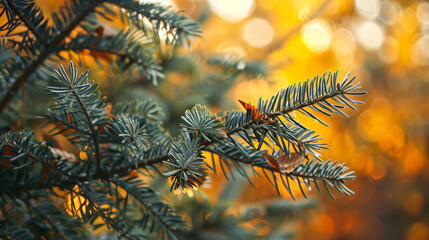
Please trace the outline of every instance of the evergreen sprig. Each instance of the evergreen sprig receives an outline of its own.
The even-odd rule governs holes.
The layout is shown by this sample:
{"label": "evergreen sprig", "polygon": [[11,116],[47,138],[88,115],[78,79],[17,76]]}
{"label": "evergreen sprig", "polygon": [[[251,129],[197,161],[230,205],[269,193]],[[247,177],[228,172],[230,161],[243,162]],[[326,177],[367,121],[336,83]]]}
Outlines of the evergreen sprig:
{"label": "evergreen sprig", "polygon": [[[6,180],[1,188],[3,193],[14,194],[16,188],[31,187],[38,184],[43,184],[45,180],[54,181],[61,181],[64,177],[74,174],[68,170],[65,164],[54,156],[48,147],[35,139],[32,132],[26,130],[17,134],[12,132],[9,132],[2,135],[0,139],[0,149],[2,161],[2,179]],[[55,169],[54,173],[48,175],[46,171],[50,169]]]}
{"label": "evergreen sprig", "polygon": [[89,51],[94,56],[96,60],[103,59],[109,61],[115,58],[117,64],[121,70],[125,70],[133,66],[136,66],[143,73],[141,74],[156,85],[159,79],[161,79],[165,76],[160,72],[162,68],[160,67],[154,51],[155,45],[150,43],[142,43],[140,39],[144,36],[140,32],[130,30],[126,32],[120,31],[114,35],[110,36],[101,34],[80,33],[69,41],[62,44],[59,48],[62,50],[75,52],[79,53],[85,51]]}
{"label": "evergreen sprig", "polygon": [[212,114],[209,109],[200,105],[196,105],[195,107],[190,110],[186,110],[185,114],[182,118],[185,123],[181,125],[184,133],[192,134],[193,136],[197,138],[201,136],[205,141],[212,142],[208,136],[212,136],[217,137],[221,135],[220,131],[223,127],[223,123]]}
{"label": "evergreen sprig", "polygon": [[171,188],[172,189],[191,187],[197,187],[197,184],[202,184],[208,174],[204,171],[208,169],[202,166],[205,164],[201,149],[200,143],[191,139],[185,135],[182,135],[182,139],[173,141],[171,145],[169,154],[170,156],[170,161],[165,161],[169,170],[162,175],[173,178],[173,182]]}
{"label": "evergreen sprig", "polygon": [[143,151],[149,146],[148,137],[145,130],[144,126],[141,126],[139,121],[127,115],[121,114],[115,120],[112,124],[112,126],[106,126],[107,133],[110,138],[114,140],[122,146],[122,150],[126,155],[130,151],[135,154]]}
{"label": "evergreen sprig", "polygon": [[155,191],[148,187],[144,186],[145,184],[140,180],[136,178],[132,178],[126,179],[114,178],[113,183],[122,188],[145,207],[145,211],[143,211],[143,215],[139,222],[139,226],[145,229],[149,229],[149,232],[162,232],[170,237],[174,237],[173,232],[177,231],[179,227],[185,225],[185,223],[181,217],[174,214],[172,209],[164,202],[159,201],[159,196]]}
{"label": "evergreen sprig", "polygon": [[[332,116],[332,113],[338,113],[348,117],[345,113],[340,110],[346,107],[356,110],[354,106],[363,102],[350,99],[347,95],[359,95],[366,94],[366,92],[358,92],[361,83],[353,84],[356,77],[349,78],[350,72],[341,82],[337,82],[338,75],[338,71],[333,74],[325,72],[322,77],[316,76],[311,80],[304,81],[297,84],[291,85],[286,88],[279,91],[272,97],[263,100],[260,98],[258,102],[257,107],[262,113],[269,114],[273,116],[283,116],[287,121],[304,128],[299,122],[295,120],[295,111],[299,112],[308,117],[312,118],[326,126],[329,126],[305,108],[309,108],[317,112],[322,113],[328,116]],[[255,124],[257,121],[240,121],[245,124],[236,124],[228,129],[229,132],[235,132]],[[246,117],[250,118],[250,114],[247,113]]]}
{"label": "evergreen sprig", "polygon": [[70,78],[62,65],[57,69],[55,77],[60,86],[58,87],[48,87],[45,89],[55,96],[56,103],[51,107],[52,111],[59,115],[58,118],[66,118],[75,128],[79,128],[79,126],[84,126],[84,131],[88,133],[86,136],[82,135],[86,141],[85,144],[91,143],[92,145],[87,153],[95,155],[98,172],[101,168],[101,155],[99,143],[99,132],[98,127],[104,125],[107,121],[106,117],[107,113],[105,99],[101,97],[98,88],[98,84],[88,80],[88,71],[87,71],[79,76],[77,68],[70,62],[69,66]]}
{"label": "evergreen sprig", "polygon": [[184,46],[189,46],[194,37],[201,37],[202,33],[200,25],[196,22],[188,18],[179,12],[170,11],[170,7],[161,6],[160,4],[156,3],[145,2],[141,3],[133,0],[108,0],[108,2],[114,3],[128,10],[128,16],[134,24],[140,27],[143,31],[147,31],[147,29],[142,21],[143,18],[147,19],[151,24],[154,30],[158,33],[162,28],[167,33],[165,41],[167,44],[174,43],[178,41]]}
{"label": "evergreen sprig", "polygon": [[[85,235],[83,225],[78,219],[66,214],[62,208],[55,205],[53,201],[44,199],[38,200],[29,200],[27,196],[21,196],[21,198],[11,201],[8,199],[3,199],[3,204],[7,204],[14,207],[15,212],[21,214],[21,216],[13,215],[8,216],[12,219],[18,220],[20,218],[22,225],[27,227],[15,226],[6,227],[4,232],[0,233],[0,236],[6,238],[11,237],[14,239],[38,239],[42,238],[55,239],[75,239],[77,238],[88,239]],[[46,230],[38,235],[36,235],[30,231],[31,228],[40,228]],[[39,219],[43,219],[43,221],[36,221]]]}
{"label": "evergreen sprig", "polygon": [[[6,31],[5,35],[8,36],[18,27],[23,25],[27,28],[25,31],[18,33],[24,36],[28,36],[29,32],[36,36],[37,40],[41,42],[44,46],[46,44],[46,40],[44,38],[50,31],[47,20],[44,16],[42,11],[38,5],[33,1],[23,0],[15,1],[7,0],[2,2],[4,5],[0,7],[2,10],[0,17],[6,15],[7,20],[0,28],[0,32]],[[22,39],[22,43],[27,39]]]}
{"label": "evergreen sprig", "polygon": [[[166,42],[175,42],[179,40],[183,45],[191,43],[193,37],[201,36],[201,29],[199,24],[182,14],[168,10],[170,8],[151,3],[142,3],[136,0],[96,0],[92,1],[80,0],[70,0],[57,12],[53,13],[52,18],[54,25],[50,26],[46,17],[36,3],[32,0],[6,0],[1,2],[0,9],[0,15],[6,15],[7,22],[0,26],[0,30],[8,39],[7,49],[15,52],[14,58],[10,57],[6,68],[2,70],[9,85],[6,89],[1,89],[0,112],[4,112],[12,99],[21,87],[36,75],[41,79],[45,79],[50,75],[49,68],[49,62],[57,62],[61,57],[60,52],[65,50],[79,52],[87,48],[95,58],[101,53],[117,55],[117,63],[124,68],[134,65],[138,65],[141,71],[155,84],[162,75],[159,68],[151,53],[152,46],[146,46],[134,40],[135,33],[119,33],[113,37],[92,34],[98,26],[98,17],[110,19],[111,15],[115,15],[115,11],[111,11],[108,5],[113,4],[122,9],[126,9],[129,13],[125,19],[129,22],[140,23],[142,17],[147,19],[156,31],[156,35],[163,34],[159,31],[162,27],[167,30],[168,36]],[[76,39],[71,38],[70,34],[77,29],[81,29]],[[122,44],[123,48],[109,48],[113,44]],[[18,26],[23,26],[26,30],[18,31]],[[19,36],[22,41],[16,41],[14,36]],[[144,34],[149,34],[144,30],[140,30]]]}

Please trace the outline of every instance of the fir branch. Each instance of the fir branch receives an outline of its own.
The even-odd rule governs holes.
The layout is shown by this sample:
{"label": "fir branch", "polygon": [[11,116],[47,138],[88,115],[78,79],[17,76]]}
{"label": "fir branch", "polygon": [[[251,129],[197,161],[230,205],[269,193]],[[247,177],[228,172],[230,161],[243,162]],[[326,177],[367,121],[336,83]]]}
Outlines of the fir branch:
{"label": "fir branch", "polygon": [[[43,36],[40,33],[36,28],[31,21],[24,16],[25,11],[23,11],[19,9],[13,4],[11,0],[6,0],[7,3],[9,8],[16,14],[29,30],[33,33],[37,40],[39,40],[46,47],[47,43]],[[38,14],[42,15],[41,10],[31,1],[29,1],[30,4],[26,7],[31,9],[30,10],[30,14],[32,15],[31,17],[35,18],[39,17]],[[37,24],[39,25],[47,24],[40,21],[44,17],[40,17],[42,18],[39,18]]]}
{"label": "fir branch", "polygon": [[[139,179],[134,178],[124,179],[119,178],[115,178],[111,181],[123,189],[132,196],[144,206],[149,214],[143,217],[140,221],[147,223],[149,220],[148,216],[152,216],[155,219],[152,222],[151,231],[156,230],[154,226],[158,221],[162,226],[162,232],[169,231],[176,231],[178,227],[186,224],[181,217],[174,214],[172,209],[165,203],[158,200],[159,196],[151,189],[144,186],[145,184]],[[150,227],[146,225],[146,228]],[[171,234],[167,234],[168,237]]]}
{"label": "fir branch", "polygon": [[111,36],[94,35],[86,33],[87,34],[80,33],[75,37],[69,41],[63,44],[59,47],[60,51],[72,51],[77,53],[88,50],[93,54],[95,58],[100,56],[108,61],[116,55],[116,63],[124,70],[133,65],[139,66],[151,81],[156,85],[159,79],[165,76],[160,72],[162,69],[156,58],[153,44],[149,43],[144,44],[140,42],[141,35],[136,31],[130,31],[125,32],[121,31],[115,35]]}
{"label": "fir branch", "polygon": [[[132,239],[139,239],[143,236],[139,235],[135,235],[129,232],[135,227],[134,221],[130,221],[119,211],[120,207],[110,198],[104,190],[97,186],[93,183],[80,183],[79,186],[80,191],[74,191],[75,194],[82,197],[88,201],[85,212],[81,211],[83,214],[82,218],[85,222],[89,222],[93,225],[94,220],[99,216],[107,226],[108,228],[112,228],[125,237]],[[71,204],[75,204],[72,200]],[[75,209],[79,209],[80,205],[79,208],[74,207]]]}
{"label": "fir branch", "polygon": [[[343,83],[348,80],[350,73],[345,77],[341,85],[336,85],[336,80],[338,72],[333,75],[333,80],[330,79],[331,75],[330,72],[327,79],[325,80],[326,72],[318,81],[318,76],[314,78],[311,82],[308,81],[303,83],[301,86],[299,83],[295,89],[295,85],[286,89],[285,92],[290,92],[289,96],[288,94],[284,95],[285,101],[282,106],[288,106],[279,111],[283,114],[287,114],[293,111],[302,109],[309,106],[319,104],[325,102],[325,101],[344,94],[346,93],[350,94],[350,92],[347,92],[347,86],[343,86]],[[332,81],[330,86],[328,90],[325,88],[329,81]],[[307,97],[308,100],[302,102],[301,99],[305,99]],[[355,78],[354,76],[350,81],[350,84]],[[282,99],[282,94],[280,94],[279,98]],[[316,91],[322,91],[319,93]],[[293,97],[291,96],[293,91]],[[309,83],[310,87],[307,86]]]}
{"label": "fir branch", "polygon": [[[54,155],[50,155],[51,152],[46,145],[43,145],[42,148],[38,148],[34,149],[38,152],[38,155],[35,155],[33,149],[32,151],[25,148],[26,147],[21,147],[17,145],[8,143],[4,143],[5,146],[9,146],[13,149],[18,149],[21,153],[22,154],[18,157],[21,158],[26,156],[32,159],[38,163],[40,163],[49,168],[59,173],[63,176],[65,177],[69,177],[71,176],[71,172],[62,169],[56,165],[56,158]],[[45,152],[42,155],[41,152]],[[55,163],[53,164],[50,163]]]}
{"label": "fir branch", "polygon": [[182,139],[180,140],[173,141],[169,151],[170,161],[164,161],[167,166],[169,171],[166,172],[162,175],[164,176],[173,178],[173,183],[170,190],[180,188],[195,187],[197,183],[202,184],[201,179],[205,180],[207,174],[204,170],[208,169],[202,166],[205,165],[204,159],[202,156],[200,142],[190,138],[186,135],[182,133]]}
{"label": "fir branch", "polygon": [[162,118],[164,117],[164,113],[158,103],[152,99],[137,99],[129,101],[121,101],[115,104],[112,108],[112,115],[118,115],[122,113],[128,114],[134,116],[145,119],[146,123],[150,122],[158,125],[162,124]]}
{"label": "fir branch", "polygon": [[144,160],[138,162],[136,168],[136,164],[132,163],[127,166],[120,168],[113,169],[109,170],[105,170],[94,176],[103,179],[108,179],[114,175],[117,174],[121,175],[125,175],[129,173],[131,170],[141,168],[146,168],[153,165],[162,163],[162,162],[167,160],[169,159],[169,155],[160,155],[154,158],[148,158]]}
{"label": "fir branch", "polygon": [[[317,76],[310,80],[305,81],[301,83],[292,85],[276,93],[272,98],[263,100],[259,99],[257,108],[262,113],[272,117],[282,116],[291,123],[305,128],[289,115],[294,111],[298,111],[307,116],[313,118],[317,121],[327,126],[324,122],[306,110],[305,107],[312,107],[313,110],[328,115],[331,113],[338,113],[347,116],[340,110],[347,106],[356,110],[351,104],[358,104],[362,102],[349,99],[346,95],[357,95],[366,94],[366,92],[357,92],[360,88],[360,83],[352,84],[356,77],[349,78],[350,73],[348,73],[341,83],[337,83],[337,79],[338,71],[336,73],[327,75],[326,71],[321,78]],[[238,122],[235,126],[227,128],[229,134],[238,132],[242,130],[258,124],[258,120],[251,120]],[[333,100],[341,105],[327,102]],[[251,113],[246,113],[249,120]],[[225,125],[231,125],[227,123]]]}
{"label": "fir branch", "polygon": [[[38,189],[49,188],[56,186],[68,189],[73,186],[78,182],[83,182],[95,179],[99,179],[109,181],[114,175],[125,176],[129,174],[133,169],[144,168],[161,163],[169,158],[168,153],[155,155],[151,154],[149,158],[135,162],[119,168],[107,169],[103,169],[98,172],[89,172],[85,170],[85,166],[79,166],[79,162],[70,166],[66,166],[67,160],[61,159],[53,154],[52,150],[45,144],[34,139],[32,132],[25,131],[15,135],[11,132],[4,134],[0,137],[0,153],[2,157],[10,162],[12,167],[20,168],[26,171],[32,171],[36,177],[29,179],[24,183],[12,181],[10,185],[5,185],[6,189],[11,190],[11,192],[37,188]],[[35,163],[39,163],[43,168],[36,169],[31,167],[32,163],[27,161],[27,158],[32,159]],[[40,174],[46,168],[50,170],[46,173]]]}
{"label": "fir branch", "polygon": [[[335,198],[330,191],[326,182],[330,183],[331,187],[335,187],[339,191],[347,195],[353,194],[355,193],[344,185],[344,181],[355,179],[354,172],[348,172],[349,168],[345,167],[345,164],[337,165],[337,162],[321,162],[312,160],[300,165],[296,170],[288,174],[282,173],[278,170],[273,168],[266,163],[266,160],[256,153],[249,152],[250,158],[244,158],[240,152],[236,150],[230,151],[226,149],[213,147],[204,149],[206,151],[223,157],[235,162],[237,162],[262,169],[266,177],[278,191],[278,182],[281,182],[288,191],[293,198],[293,196],[289,182],[284,182],[283,177],[296,179],[297,183],[301,185],[301,180],[311,191],[310,180],[314,183],[318,190],[320,191],[316,181],[320,181],[324,183],[325,187],[332,197]],[[272,173],[272,181],[267,174],[266,176],[265,169]],[[302,194],[306,197],[304,190],[300,188]],[[275,172],[279,177],[274,176]]]}
{"label": "fir branch", "polygon": [[[166,41],[170,44],[169,36],[170,34],[173,38],[170,43],[175,43],[178,39],[183,46],[189,45],[193,37],[200,37],[202,33],[200,25],[196,22],[183,15],[181,12],[177,12],[169,11],[170,7],[166,7],[159,4],[146,2],[141,3],[141,2],[134,0],[108,0],[107,2],[112,3],[128,10],[129,18],[139,27],[143,30],[145,30],[144,23],[141,23],[141,17],[146,18],[152,24],[155,31],[157,32],[162,28],[166,29],[167,35]],[[187,41],[187,45],[185,41]]]}
{"label": "fir branch", "polygon": [[78,13],[72,20],[52,41],[48,41],[48,44],[35,59],[32,63],[25,68],[23,72],[15,81],[3,96],[0,102],[0,112],[4,112],[5,109],[12,98],[29,78],[44,62],[55,50],[64,40],[89,14],[93,12],[95,8],[101,2],[98,0],[89,1],[89,2],[86,6],[82,8],[83,10]]}
{"label": "fir branch", "polygon": [[223,123],[212,114],[209,109],[200,105],[196,105],[190,110],[186,110],[185,115],[181,118],[186,123],[181,124],[182,130],[185,133],[194,134],[192,135],[196,138],[202,137],[205,141],[211,142],[210,136],[213,137],[219,137],[222,135],[220,131],[223,127]]}
{"label": "fir branch", "polygon": [[[55,157],[47,145],[34,139],[32,132],[26,130],[18,134],[15,134],[11,132],[4,134],[0,137],[0,145],[1,143],[0,152],[3,158],[8,159],[8,164],[16,169],[28,168],[33,163],[26,161],[26,156],[34,161],[34,163],[39,163],[41,166],[52,169],[58,175],[50,175],[50,178],[58,180],[62,177],[66,177],[67,178],[72,176],[70,169],[63,169],[64,166],[59,158]],[[38,172],[37,169],[33,169],[35,176]],[[39,178],[36,179],[32,178],[32,181],[39,181]],[[39,172],[43,170],[40,168]]]}
{"label": "fir branch", "polygon": [[[56,79],[63,84],[66,85],[67,91],[59,88],[48,87],[47,89],[53,93],[57,94],[61,97],[66,96],[71,92],[75,98],[78,102],[81,110],[84,114],[89,128],[95,151],[96,165],[96,174],[101,170],[101,156],[99,143],[98,136],[98,131],[93,124],[101,121],[92,117],[99,117],[100,113],[97,113],[101,111],[97,109],[89,112],[89,107],[94,106],[101,105],[104,107],[104,103],[100,103],[100,99],[99,94],[94,94],[98,86],[92,84],[87,81],[87,75],[88,71],[82,74],[78,78],[78,72],[77,68],[70,61],[69,68],[71,79],[68,76],[62,64],[56,71],[57,75]],[[73,102],[72,100],[70,104],[63,102],[68,100],[68,97],[64,99],[61,99],[58,108],[60,109],[65,107],[63,104],[72,106]],[[92,91],[92,94],[87,93],[86,90]]]}
{"label": "fir branch", "polygon": [[13,239],[34,239],[34,235],[30,230],[30,229],[19,226],[11,226],[13,227],[6,228],[5,231],[6,234]]}
{"label": "fir branch", "polygon": [[140,152],[145,150],[149,145],[148,139],[148,135],[146,134],[145,129],[136,118],[134,118],[126,114],[122,114],[117,116],[111,126],[106,126],[107,133],[114,141],[120,144],[123,148],[123,152],[129,150],[133,152]]}

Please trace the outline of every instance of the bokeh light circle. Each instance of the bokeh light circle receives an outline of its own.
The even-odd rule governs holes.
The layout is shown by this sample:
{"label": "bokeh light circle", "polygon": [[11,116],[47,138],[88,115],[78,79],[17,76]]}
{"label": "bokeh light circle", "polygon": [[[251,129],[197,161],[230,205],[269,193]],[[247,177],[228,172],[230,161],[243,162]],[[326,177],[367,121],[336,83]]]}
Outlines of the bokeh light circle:
{"label": "bokeh light circle", "polygon": [[379,0],[356,0],[355,2],[355,6],[357,11],[360,16],[367,19],[374,20],[378,15],[380,11],[380,5]]}
{"label": "bokeh light circle", "polygon": [[230,22],[237,22],[242,20],[247,17],[253,12],[254,8],[254,0],[208,0],[209,6],[213,12],[224,20]]}
{"label": "bokeh light circle", "polygon": [[246,42],[250,45],[254,47],[264,47],[271,43],[274,37],[274,31],[270,23],[267,21],[263,19],[259,18],[254,18],[249,21],[244,25],[243,30],[243,37]]}
{"label": "bokeh light circle", "polygon": [[392,25],[396,23],[399,17],[400,13],[400,7],[395,3],[391,1],[382,1],[380,4],[381,7],[380,8],[379,18],[384,24],[388,25]]}
{"label": "bokeh light circle", "polygon": [[353,35],[349,30],[344,28],[341,28],[337,30],[333,33],[332,48],[334,50],[336,58],[341,65],[348,65],[353,63],[354,59],[355,50],[356,46],[355,39]]}
{"label": "bokeh light circle", "polygon": [[415,42],[412,47],[410,53],[411,60],[412,60],[414,64],[422,66],[428,64],[429,60],[429,36],[425,35]]}
{"label": "bokeh light circle", "polygon": [[425,2],[418,4],[416,15],[418,20],[422,25],[429,25],[429,3]]}
{"label": "bokeh light circle", "polygon": [[322,19],[316,19],[306,24],[305,24],[301,30],[302,37],[304,42],[309,49],[314,52],[318,53],[326,51],[329,47],[331,43],[332,37],[332,30],[328,22]]}
{"label": "bokeh light circle", "polygon": [[357,39],[359,43],[364,49],[369,50],[375,50],[379,48],[383,44],[384,38],[384,29],[378,24],[369,20],[358,25],[356,33]]}
{"label": "bokeh light circle", "polygon": [[384,63],[389,64],[393,63],[397,60],[399,53],[399,45],[398,41],[394,38],[389,36],[385,38],[383,45],[379,48],[377,53],[380,58]]}

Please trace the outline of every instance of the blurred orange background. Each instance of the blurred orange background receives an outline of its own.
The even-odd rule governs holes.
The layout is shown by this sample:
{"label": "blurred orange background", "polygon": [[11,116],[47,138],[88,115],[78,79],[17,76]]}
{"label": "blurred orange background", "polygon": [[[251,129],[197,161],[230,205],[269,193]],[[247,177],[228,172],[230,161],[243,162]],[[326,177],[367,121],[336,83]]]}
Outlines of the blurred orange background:
{"label": "blurred orange background", "polygon": [[[327,193],[320,195],[314,191],[309,196],[322,200],[322,208],[314,212],[308,220],[293,222],[293,227],[298,228],[296,239],[429,239],[429,209],[427,205],[429,174],[427,160],[429,106],[429,68],[429,3],[417,1],[345,0],[322,1],[238,0],[234,1],[218,0],[198,1],[166,1],[196,18],[207,5],[213,12],[203,25],[204,37],[194,44],[194,49],[203,49],[216,53],[229,54],[249,60],[264,60],[272,70],[267,78],[239,82],[229,93],[232,102],[239,98],[256,103],[259,96],[268,97],[281,88],[324,72],[338,69],[341,77],[350,72],[355,75],[369,94],[359,99],[367,104],[358,106],[358,111],[348,111],[349,119],[341,117],[322,118],[332,127],[328,128],[308,119],[301,119],[307,126],[317,130],[329,145],[331,149],[322,151],[323,159],[332,159],[347,163],[356,173],[357,179],[349,185],[357,193],[350,197],[337,195],[337,200],[332,200]],[[249,187],[240,198],[242,205],[277,197],[274,188],[265,181],[259,181],[254,188]]]}
{"label": "blurred orange background", "polygon": [[[429,3],[421,1],[391,0],[333,0],[329,1],[303,0],[167,0],[157,1],[181,10],[194,18],[202,16],[208,8],[211,12],[202,25],[204,38],[194,41],[191,51],[203,51],[213,54],[225,54],[246,60],[262,60],[271,68],[267,78],[241,79],[227,94],[236,104],[236,109],[240,109],[237,98],[256,103],[258,98],[271,96],[279,89],[330,70],[339,70],[340,79],[351,71],[369,94],[359,98],[366,105],[358,105],[358,111],[346,111],[350,118],[335,116],[331,118],[320,117],[332,127],[327,128],[311,119],[301,119],[305,126],[318,131],[331,148],[322,152],[323,160],[332,159],[344,162],[356,173],[357,179],[349,184],[355,195],[349,197],[336,194],[337,200],[332,200],[327,193],[320,195],[314,190],[308,197],[321,200],[321,208],[313,211],[310,218],[291,222],[289,227],[296,229],[295,239],[429,239],[429,210],[428,206],[429,190],[429,175],[427,151],[429,144],[429,99],[427,95],[429,89]],[[236,205],[254,204],[269,199],[278,198],[276,191],[267,181],[261,179],[255,183],[257,188],[247,187]],[[49,12],[61,5],[60,1],[41,1],[40,5]],[[212,185],[210,189],[203,189],[208,195],[216,196],[223,185]],[[227,182],[220,173],[216,178],[216,182]],[[303,198],[297,189],[298,200]],[[285,191],[284,198],[290,198]]]}

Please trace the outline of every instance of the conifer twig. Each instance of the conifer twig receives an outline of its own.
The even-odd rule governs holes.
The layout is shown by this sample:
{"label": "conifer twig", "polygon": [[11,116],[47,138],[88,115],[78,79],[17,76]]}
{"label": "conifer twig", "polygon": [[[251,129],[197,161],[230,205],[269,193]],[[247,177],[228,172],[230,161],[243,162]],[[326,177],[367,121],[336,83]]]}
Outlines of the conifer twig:
{"label": "conifer twig", "polygon": [[24,71],[20,77],[18,77],[12,85],[3,96],[0,102],[0,112],[3,112],[12,98],[20,88],[28,79],[49,56],[64,40],[80,23],[80,22],[84,20],[87,15],[91,13],[100,2],[99,0],[92,0],[90,4],[72,20],[68,26],[59,34],[54,38],[52,42],[48,42],[47,46],[35,59]]}
{"label": "conifer twig", "polygon": [[40,41],[45,47],[47,44],[44,38],[45,37],[42,37],[35,27],[29,22],[27,18],[24,17],[21,11],[17,9],[13,3],[12,4],[11,0],[6,0],[7,4],[8,2],[8,7],[17,15],[29,30],[35,35],[36,39]]}

